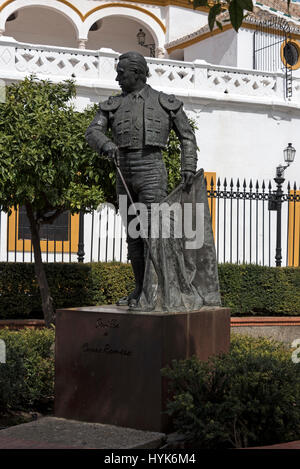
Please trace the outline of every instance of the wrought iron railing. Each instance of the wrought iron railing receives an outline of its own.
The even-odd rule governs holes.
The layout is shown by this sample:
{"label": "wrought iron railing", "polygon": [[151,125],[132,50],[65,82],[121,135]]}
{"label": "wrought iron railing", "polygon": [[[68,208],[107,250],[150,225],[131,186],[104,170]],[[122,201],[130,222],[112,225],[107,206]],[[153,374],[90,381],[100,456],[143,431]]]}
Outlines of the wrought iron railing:
{"label": "wrought iron railing", "polygon": [[[276,265],[275,254],[278,258],[278,232],[280,232],[280,266],[300,266],[300,191],[296,184],[287,183],[279,197],[276,185],[270,181],[252,181],[227,179],[214,181],[213,177],[207,184],[208,201],[211,213],[217,258],[218,262],[245,263],[252,263],[272,266]],[[119,214],[111,205],[103,204],[101,209],[77,218],[69,217],[69,224],[67,229],[68,239],[64,241],[57,239],[43,239],[43,262],[77,262],[118,261],[127,262],[126,233]],[[9,217],[2,212],[1,217],[0,259],[4,261],[21,262],[32,262],[34,258],[30,240],[21,240],[18,228],[18,213],[14,212]],[[280,227],[277,226],[278,207],[280,210]]]}

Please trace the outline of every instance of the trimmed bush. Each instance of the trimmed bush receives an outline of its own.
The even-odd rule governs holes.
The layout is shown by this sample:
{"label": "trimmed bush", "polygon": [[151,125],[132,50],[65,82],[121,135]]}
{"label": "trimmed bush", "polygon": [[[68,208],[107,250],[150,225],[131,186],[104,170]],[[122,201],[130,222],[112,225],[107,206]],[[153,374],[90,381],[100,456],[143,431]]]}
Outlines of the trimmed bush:
{"label": "trimmed bush", "polygon": [[[220,264],[218,268],[219,272],[220,288],[223,306],[230,307],[232,315],[300,315],[300,268],[281,268],[265,267],[252,264],[245,265],[227,264]],[[118,262],[102,263],[46,263],[45,268],[53,299],[55,308],[75,307],[102,304],[114,304],[119,298],[128,294],[134,288],[134,280],[131,265]],[[0,267],[0,318],[42,318],[42,312],[40,295],[34,271],[34,265],[30,263],[9,263],[1,262]]]}
{"label": "trimmed bush", "polygon": [[109,263],[93,263],[89,264],[91,269],[91,280],[90,291],[93,304],[115,304],[117,300],[126,295],[134,289],[134,278],[131,265],[117,262],[113,262]]}
{"label": "trimmed bush", "polygon": [[[43,318],[40,294],[34,270],[34,263],[8,263],[2,262],[0,265],[0,316],[2,319],[11,318]],[[45,269],[54,303],[55,308],[65,307],[80,306],[88,304],[93,300],[90,297],[90,268],[88,264],[70,263],[45,263]]]}
{"label": "trimmed bush", "polygon": [[252,264],[237,265],[235,264],[220,264],[218,267],[221,293],[223,306],[227,306],[231,308],[231,315],[247,314],[273,315],[300,315],[300,268],[288,267],[280,268],[263,266]]}
{"label": "trimmed bush", "polygon": [[186,437],[187,446],[208,449],[234,448],[275,444],[300,438],[300,365],[291,361],[291,350],[287,350],[283,344],[262,338],[257,339],[245,336],[233,335],[230,352],[203,362],[194,357],[186,360],[173,361],[172,366],[164,369],[162,373],[168,378],[171,392],[174,397],[168,401],[167,412],[173,419],[175,429]]}
{"label": "trimmed bush", "polygon": [[27,328],[19,331],[11,331],[6,328],[0,331],[0,339],[4,340],[6,347],[6,363],[0,363],[0,412],[4,412],[10,409],[27,411],[33,409],[38,410],[43,409],[53,401],[54,389],[54,329],[31,330]]}

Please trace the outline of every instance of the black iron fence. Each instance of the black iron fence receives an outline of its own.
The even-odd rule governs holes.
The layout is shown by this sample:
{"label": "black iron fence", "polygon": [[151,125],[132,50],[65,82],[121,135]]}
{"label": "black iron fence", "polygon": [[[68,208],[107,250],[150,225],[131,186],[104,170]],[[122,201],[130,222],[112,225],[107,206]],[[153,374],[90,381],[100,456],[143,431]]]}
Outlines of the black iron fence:
{"label": "black iron fence", "polygon": [[271,266],[273,265],[300,266],[299,256],[300,244],[299,236],[300,228],[300,193],[295,182],[292,187],[288,182],[284,192],[282,189],[283,179],[280,186],[269,181],[255,182],[237,179],[235,185],[232,178],[228,183],[226,177],[222,184],[219,178],[216,183],[212,180],[207,182],[208,196],[212,217],[212,221],[218,262],[245,263],[252,263]]}
{"label": "black iron fence", "polygon": [[[281,181],[280,187],[272,181],[262,182],[243,179],[235,181],[224,179],[223,181],[211,179],[206,182],[218,263],[252,263],[273,266],[277,265],[290,266],[300,266],[300,191],[295,184],[288,183],[282,187],[284,180]],[[61,217],[55,229],[44,230],[41,242],[44,262],[62,262],[127,261],[126,233],[119,214],[111,206],[104,204],[99,210],[90,214]],[[29,232],[24,227],[24,214],[21,210],[12,212],[11,216],[1,213],[0,223],[0,257],[2,261],[32,262],[34,257]]]}

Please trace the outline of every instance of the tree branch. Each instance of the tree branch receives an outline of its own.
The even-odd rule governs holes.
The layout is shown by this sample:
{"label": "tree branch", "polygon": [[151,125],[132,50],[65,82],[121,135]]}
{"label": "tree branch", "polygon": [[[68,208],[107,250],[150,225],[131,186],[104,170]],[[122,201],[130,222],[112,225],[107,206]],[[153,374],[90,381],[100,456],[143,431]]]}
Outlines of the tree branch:
{"label": "tree branch", "polygon": [[65,209],[66,208],[62,207],[58,209],[57,209],[54,214],[48,216],[44,215],[44,216],[38,218],[37,222],[40,224],[52,224],[58,216],[62,214],[65,210]]}

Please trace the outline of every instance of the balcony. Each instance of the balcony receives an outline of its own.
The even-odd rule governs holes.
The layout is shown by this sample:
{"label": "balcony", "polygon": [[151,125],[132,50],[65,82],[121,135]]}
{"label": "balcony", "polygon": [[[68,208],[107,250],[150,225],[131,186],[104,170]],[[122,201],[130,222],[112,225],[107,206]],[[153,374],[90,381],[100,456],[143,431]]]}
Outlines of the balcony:
{"label": "balcony", "polygon": [[[200,60],[188,62],[151,58],[147,58],[150,72],[148,83],[156,89],[177,95],[185,100],[195,102],[199,99],[282,106],[295,107],[300,107],[300,78],[293,78],[292,88],[292,97],[287,100],[285,96],[285,75],[282,71],[274,72],[264,72],[255,70],[213,65]],[[0,78],[6,80],[21,80],[29,74],[36,74],[38,78],[59,81],[74,77],[79,88],[79,94],[82,88],[90,89],[89,96],[104,96],[119,89],[115,80],[118,54],[108,49],[92,50],[86,50],[20,43],[11,38],[1,36],[0,41]]]}

